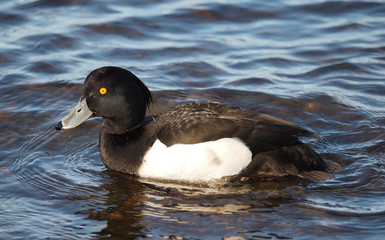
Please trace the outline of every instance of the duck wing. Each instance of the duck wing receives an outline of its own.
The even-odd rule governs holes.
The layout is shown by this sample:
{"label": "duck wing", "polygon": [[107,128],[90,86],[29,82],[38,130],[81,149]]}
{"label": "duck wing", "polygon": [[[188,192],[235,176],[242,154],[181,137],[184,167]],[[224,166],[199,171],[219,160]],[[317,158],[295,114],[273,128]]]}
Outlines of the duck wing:
{"label": "duck wing", "polygon": [[180,105],[167,113],[160,116],[156,119],[157,131],[157,138],[163,143],[168,146],[179,143],[186,144],[191,144],[216,140],[227,137],[236,137],[242,140],[251,150],[253,155],[262,152],[274,150],[283,146],[287,146],[294,145],[299,143],[298,136],[320,137],[319,136],[305,129],[284,120],[264,114],[255,113],[241,108],[220,103],[206,102],[199,102],[197,103],[189,103]]}

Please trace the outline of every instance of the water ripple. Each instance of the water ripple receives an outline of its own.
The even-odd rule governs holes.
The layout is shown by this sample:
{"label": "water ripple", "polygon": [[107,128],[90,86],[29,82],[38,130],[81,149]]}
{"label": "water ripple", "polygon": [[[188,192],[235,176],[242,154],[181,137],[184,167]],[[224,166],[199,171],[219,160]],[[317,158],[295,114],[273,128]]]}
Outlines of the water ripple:
{"label": "water ripple", "polygon": [[[253,239],[258,238],[347,238],[380,237],[384,235],[384,160],[385,48],[384,42],[385,4],[380,1],[241,1],[237,2],[177,1],[76,1],[23,0],[3,2],[0,11],[0,84],[0,183],[0,230],[5,239],[28,237],[32,239],[49,238],[178,238],[182,239],[221,238]],[[139,76],[153,92],[154,102],[151,113],[160,114],[182,102],[197,101],[220,101],[283,118],[320,134],[324,139],[301,139],[313,147],[324,158],[341,163],[345,167],[336,173],[333,180],[321,182],[293,179],[276,179],[239,185],[230,184],[199,186],[147,181],[108,171],[101,162],[98,150],[98,138],[102,120],[93,118],[77,129],[57,133],[52,126],[78,101],[85,76],[93,69],[105,65],[115,65],[129,69]]]}

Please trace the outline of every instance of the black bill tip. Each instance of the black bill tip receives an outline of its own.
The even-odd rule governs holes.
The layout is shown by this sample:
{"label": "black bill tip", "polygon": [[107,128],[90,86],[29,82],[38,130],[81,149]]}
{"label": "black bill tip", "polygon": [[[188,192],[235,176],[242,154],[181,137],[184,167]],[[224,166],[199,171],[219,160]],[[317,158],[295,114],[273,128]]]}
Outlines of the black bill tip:
{"label": "black bill tip", "polygon": [[55,129],[58,130],[62,130],[63,128],[62,121],[60,121],[55,125]]}

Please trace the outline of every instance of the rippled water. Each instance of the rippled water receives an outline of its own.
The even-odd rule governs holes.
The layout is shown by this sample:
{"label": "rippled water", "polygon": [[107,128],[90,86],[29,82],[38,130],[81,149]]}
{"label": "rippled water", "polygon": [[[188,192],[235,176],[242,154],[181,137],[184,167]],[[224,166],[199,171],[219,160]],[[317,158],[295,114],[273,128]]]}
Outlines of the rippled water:
{"label": "rippled water", "polygon": [[[385,131],[385,3],[381,1],[189,1],[156,0],[148,1],[51,1],[15,0],[1,1],[0,14],[0,147],[0,238],[67,239],[109,238],[118,239],[148,238],[193,239],[311,239],[315,237],[327,239],[376,239],[385,236]],[[154,112],[163,112],[176,104],[186,101],[216,100],[280,117],[317,132],[323,139],[303,139],[325,158],[341,163],[345,168],[335,174],[335,179],[322,182],[293,179],[277,179],[240,185],[228,184],[205,186],[150,181],[108,171],[101,162],[98,150],[98,135],[102,123],[100,119],[90,120],[77,129],[57,132],[52,127],[78,100],[83,79],[93,69],[105,65],[115,65],[130,69],[142,79],[155,94]]]}

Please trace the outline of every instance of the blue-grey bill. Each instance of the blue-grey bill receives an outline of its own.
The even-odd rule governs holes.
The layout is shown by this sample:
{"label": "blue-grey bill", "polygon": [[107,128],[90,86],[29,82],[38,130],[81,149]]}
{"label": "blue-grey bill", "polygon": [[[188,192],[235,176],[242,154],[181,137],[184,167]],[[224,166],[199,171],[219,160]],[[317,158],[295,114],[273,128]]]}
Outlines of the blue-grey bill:
{"label": "blue-grey bill", "polygon": [[72,111],[58,122],[55,127],[57,130],[74,128],[81,124],[81,123],[85,121],[90,117],[91,117],[93,113],[92,112],[88,107],[85,99],[81,99],[79,102]]}

